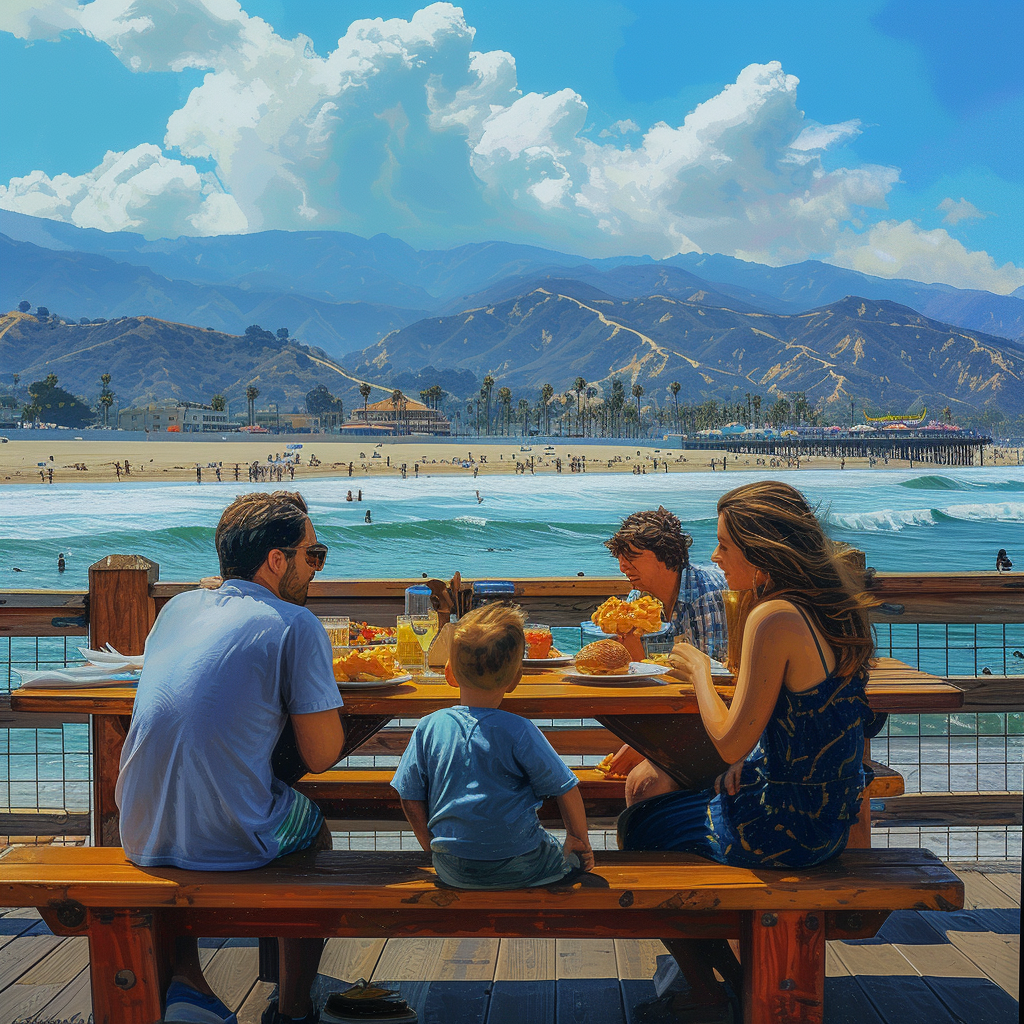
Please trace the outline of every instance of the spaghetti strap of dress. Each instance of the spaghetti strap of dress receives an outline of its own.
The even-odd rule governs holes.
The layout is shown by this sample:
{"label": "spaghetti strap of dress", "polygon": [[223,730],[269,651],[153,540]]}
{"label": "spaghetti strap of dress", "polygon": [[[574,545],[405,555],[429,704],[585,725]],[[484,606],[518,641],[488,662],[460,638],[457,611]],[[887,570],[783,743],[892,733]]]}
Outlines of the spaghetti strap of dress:
{"label": "spaghetti strap of dress", "polygon": [[794,606],[804,620],[809,630],[820,658],[822,665],[827,677],[831,675],[819,641],[816,633],[807,614],[798,604],[794,604]]}

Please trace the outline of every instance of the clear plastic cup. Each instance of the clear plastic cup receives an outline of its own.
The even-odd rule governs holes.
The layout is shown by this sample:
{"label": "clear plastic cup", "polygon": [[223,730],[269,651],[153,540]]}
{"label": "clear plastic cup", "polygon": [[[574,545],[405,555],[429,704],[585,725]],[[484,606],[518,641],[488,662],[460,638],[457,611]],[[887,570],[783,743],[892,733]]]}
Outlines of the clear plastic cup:
{"label": "clear plastic cup", "polygon": [[397,640],[395,656],[403,668],[410,669],[422,670],[425,664],[425,655],[413,626],[413,616],[402,615],[397,617],[397,628],[396,632]]}
{"label": "clear plastic cup", "polygon": [[348,646],[350,637],[350,616],[332,616],[330,617],[320,617],[321,622],[327,632],[333,646]]}
{"label": "clear plastic cup", "polygon": [[526,648],[525,657],[532,659],[546,659],[549,655],[553,640],[550,626],[534,623],[527,623],[524,627],[526,642]]}

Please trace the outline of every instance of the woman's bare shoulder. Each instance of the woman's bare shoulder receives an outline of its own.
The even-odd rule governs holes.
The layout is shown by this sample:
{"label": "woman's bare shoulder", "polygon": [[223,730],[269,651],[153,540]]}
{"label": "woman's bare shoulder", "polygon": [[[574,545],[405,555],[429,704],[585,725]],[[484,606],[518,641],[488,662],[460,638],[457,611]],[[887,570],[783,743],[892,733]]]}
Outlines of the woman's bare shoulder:
{"label": "woman's bare shoulder", "polygon": [[760,602],[754,606],[748,617],[748,624],[753,626],[771,621],[778,623],[784,620],[793,619],[799,621],[803,621],[799,611],[793,603],[780,597]]}

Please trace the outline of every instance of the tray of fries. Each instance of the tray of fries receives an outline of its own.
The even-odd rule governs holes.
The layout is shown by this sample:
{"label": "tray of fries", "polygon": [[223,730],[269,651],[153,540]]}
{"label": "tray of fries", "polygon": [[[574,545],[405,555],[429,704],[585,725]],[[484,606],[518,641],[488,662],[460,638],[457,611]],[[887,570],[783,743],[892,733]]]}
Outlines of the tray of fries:
{"label": "tray of fries", "polygon": [[642,595],[635,600],[625,601],[616,597],[610,597],[592,613],[591,621],[607,634],[620,635],[632,632],[641,635],[659,632],[663,629],[662,616],[663,607],[660,601],[648,595]]}

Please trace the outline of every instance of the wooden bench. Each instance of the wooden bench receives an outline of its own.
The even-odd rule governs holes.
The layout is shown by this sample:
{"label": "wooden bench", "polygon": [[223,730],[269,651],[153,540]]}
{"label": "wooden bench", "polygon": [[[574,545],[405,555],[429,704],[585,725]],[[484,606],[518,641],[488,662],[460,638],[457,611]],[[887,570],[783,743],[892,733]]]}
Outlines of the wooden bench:
{"label": "wooden bench", "polygon": [[139,868],[127,862],[119,848],[33,847],[8,849],[0,857],[0,905],[35,907],[58,935],[89,935],[93,1005],[96,1024],[152,1024],[159,1020],[170,967],[169,955],[175,935],[243,937],[265,935],[374,937],[449,936],[685,938],[738,938],[744,971],[743,994],[746,1024],[821,1022],[823,1013],[826,939],[871,937],[893,909],[950,910],[963,907],[963,883],[928,850],[849,851],[825,866],[808,870],[753,870],[724,866],[687,854],[598,852],[595,872],[568,886],[500,892],[471,892],[438,887],[428,856],[417,853],[320,853],[314,867],[271,866],[250,872],[222,873]]}
{"label": "wooden bench", "polygon": [[[366,830],[377,830],[372,826],[404,821],[397,793],[390,787],[393,769],[342,769],[303,777],[295,787],[316,803],[329,822],[343,822],[350,831],[356,822],[364,822]],[[579,789],[589,820],[603,827],[611,827],[611,822],[625,807],[624,780],[608,780],[601,772],[591,769],[572,769],[579,782]],[[870,849],[869,800],[902,795],[905,782],[899,773],[877,762],[865,761],[875,774],[864,794],[861,817],[852,829],[848,847],[852,849]],[[544,803],[538,813],[544,823],[557,823],[560,819],[556,801],[550,800]]]}

